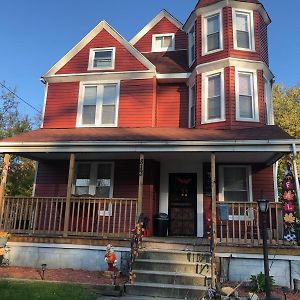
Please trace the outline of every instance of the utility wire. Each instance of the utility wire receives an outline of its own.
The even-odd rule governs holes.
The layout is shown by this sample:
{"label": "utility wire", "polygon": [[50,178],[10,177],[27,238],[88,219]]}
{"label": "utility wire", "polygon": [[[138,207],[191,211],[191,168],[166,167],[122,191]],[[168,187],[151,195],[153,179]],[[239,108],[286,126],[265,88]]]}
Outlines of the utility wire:
{"label": "utility wire", "polygon": [[37,109],[37,108],[30,104],[30,103],[19,96],[14,92],[6,86],[0,82],[0,84],[2,87],[3,88],[7,90],[11,93],[17,98],[27,105],[34,110],[40,114],[41,114],[41,111]]}

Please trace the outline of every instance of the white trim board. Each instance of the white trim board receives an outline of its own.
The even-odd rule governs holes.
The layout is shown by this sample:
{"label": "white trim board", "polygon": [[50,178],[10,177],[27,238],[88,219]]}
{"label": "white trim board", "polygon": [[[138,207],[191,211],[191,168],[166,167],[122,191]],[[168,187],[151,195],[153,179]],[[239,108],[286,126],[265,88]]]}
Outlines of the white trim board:
{"label": "white trim board", "polygon": [[156,67],[145,57],[135,48],[124,38],[112,27],[105,21],[103,20],[91,31],[76,45],[61,59],[42,77],[46,77],[50,75],[54,75],[58,71],[72,58],[80,51],[93,39],[104,29],[108,32],[121,44],[137,59],[149,70],[156,70]]}
{"label": "white trim board", "polygon": [[191,162],[175,160],[165,160],[161,162],[160,177],[160,185],[159,208],[159,212],[166,213],[168,214],[169,204],[169,173],[197,173],[197,232],[197,237],[203,237],[204,233],[204,227],[203,220],[204,222],[203,199],[203,187],[202,162],[197,163],[194,161]]}
{"label": "white trim board", "polygon": [[162,10],[159,14],[152,19],[144,28],[133,37],[130,41],[131,44],[134,45],[146,34],[158,23],[164,18],[168,19],[171,23],[175,25],[178,29],[182,30],[183,24],[180,22],[166,10]]}

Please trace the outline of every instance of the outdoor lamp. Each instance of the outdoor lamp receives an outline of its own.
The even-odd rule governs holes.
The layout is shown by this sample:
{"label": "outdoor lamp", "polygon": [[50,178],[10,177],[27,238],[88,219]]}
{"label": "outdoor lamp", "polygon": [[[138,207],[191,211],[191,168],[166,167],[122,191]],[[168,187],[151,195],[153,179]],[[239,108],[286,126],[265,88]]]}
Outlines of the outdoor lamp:
{"label": "outdoor lamp", "polygon": [[41,264],[41,269],[42,273],[41,276],[43,281],[45,279],[45,275],[44,277],[46,269],[47,265],[48,264]]}
{"label": "outdoor lamp", "polygon": [[258,203],[259,208],[260,212],[265,213],[268,211],[269,207],[269,202],[263,195],[260,197],[262,198],[257,201]]}

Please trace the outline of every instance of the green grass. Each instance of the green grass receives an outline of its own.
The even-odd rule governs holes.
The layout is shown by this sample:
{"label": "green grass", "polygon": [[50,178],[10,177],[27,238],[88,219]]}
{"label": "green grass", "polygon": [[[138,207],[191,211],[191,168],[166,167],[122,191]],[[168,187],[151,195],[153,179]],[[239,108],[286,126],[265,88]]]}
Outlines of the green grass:
{"label": "green grass", "polygon": [[3,300],[68,300],[92,300],[97,299],[95,295],[83,287],[70,284],[66,284],[30,282],[23,282],[0,280],[0,299]]}

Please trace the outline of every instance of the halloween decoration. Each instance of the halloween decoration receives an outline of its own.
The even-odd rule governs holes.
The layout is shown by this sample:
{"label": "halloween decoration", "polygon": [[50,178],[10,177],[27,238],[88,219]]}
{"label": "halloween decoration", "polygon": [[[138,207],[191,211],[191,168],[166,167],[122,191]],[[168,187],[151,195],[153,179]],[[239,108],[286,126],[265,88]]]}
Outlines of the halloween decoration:
{"label": "halloween decoration", "polygon": [[111,272],[115,272],[117,262],[117,258],[112,245],[110,244],[108,244],[104,260],[107,262],[108,266],[108,271]]}
{"label": "halloween decoration", "polygon": [[295,180],[289,164],[288,164],[282,184],[282,199],[283,209],[284,231],[284,240],[291,242],[296,241],[296,230],[297,222],[295,205],[297,200],[295,188]]}

